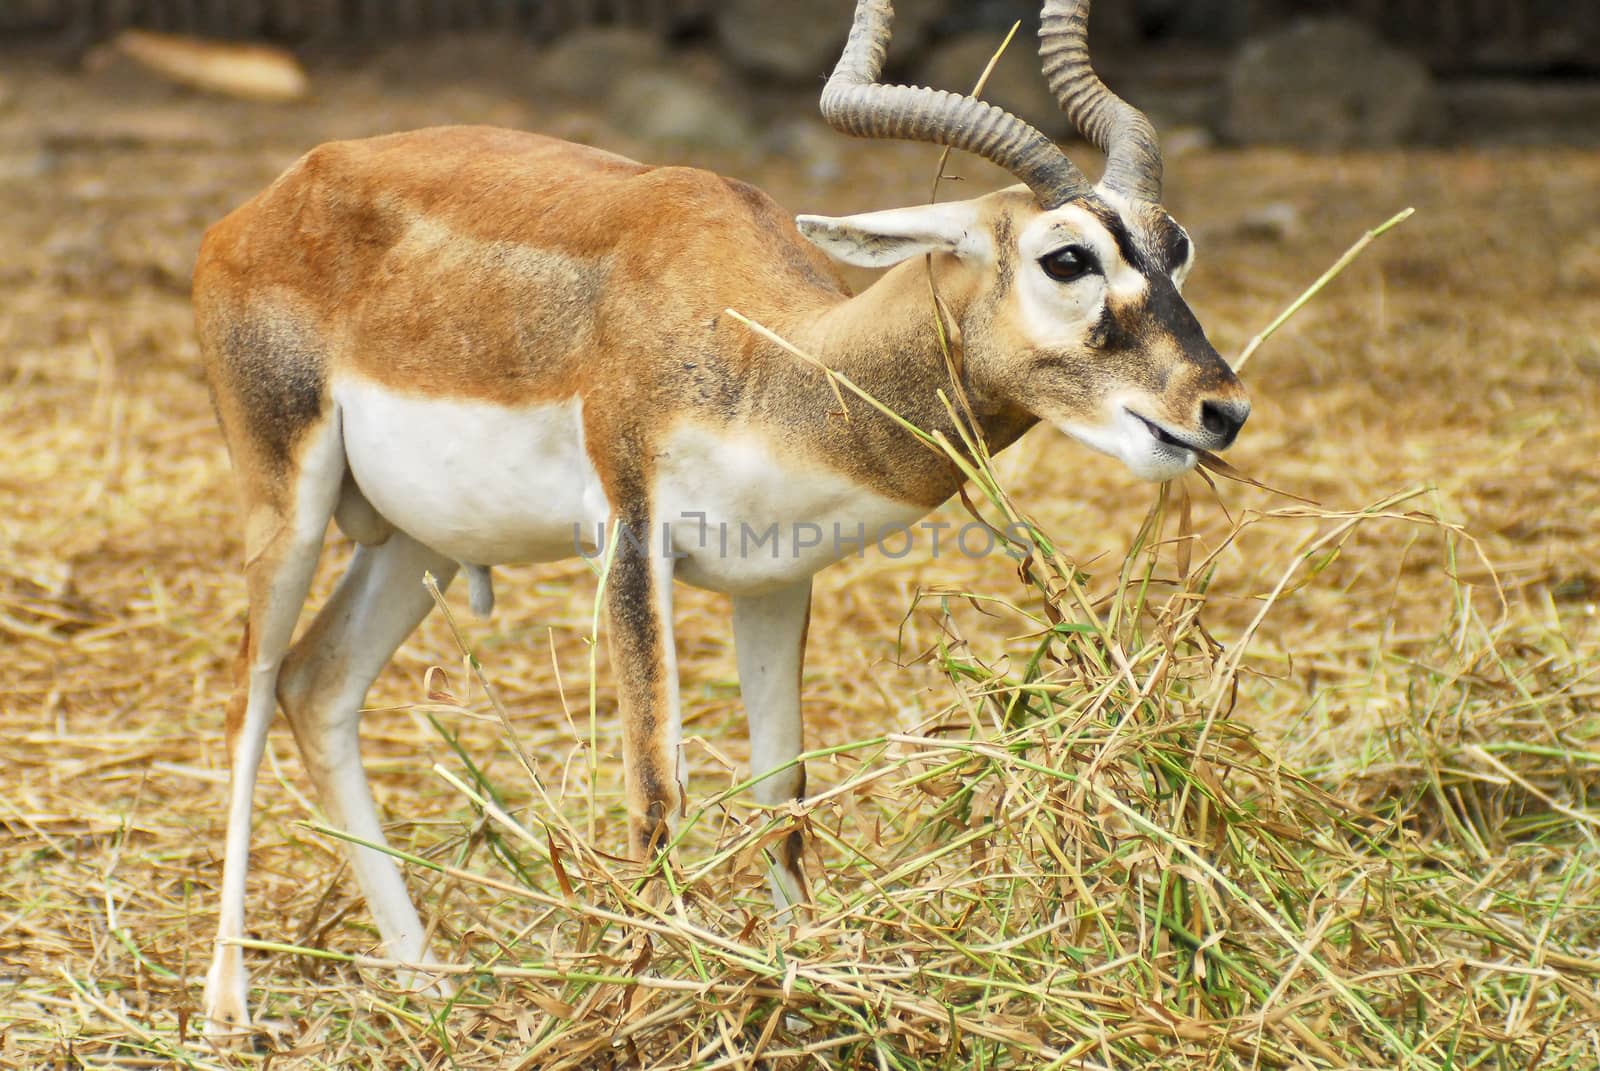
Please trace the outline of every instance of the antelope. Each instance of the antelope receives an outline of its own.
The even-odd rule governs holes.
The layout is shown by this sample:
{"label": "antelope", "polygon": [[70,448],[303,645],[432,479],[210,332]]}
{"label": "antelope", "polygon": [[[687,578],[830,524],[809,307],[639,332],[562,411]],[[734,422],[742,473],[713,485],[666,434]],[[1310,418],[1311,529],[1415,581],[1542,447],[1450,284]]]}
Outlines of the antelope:
{"label": "antelope", "polygon": [[[1042,70],[1067,117],[1107,158],[1101,181],[1092,185],[1052,141],[1016,116],[967,95],[878,82],[892,25],[890,0],[859,0],[847,42],[820,100],[826,122],[847,135],[915,140],[965,150],[1000,165],[1020,183],[975,199],[837,216],[789,215],[755,187],[699,169],[650,165],[530,133],[480,127],[437,128],[319,146],[204,235],[192,295],[207,377],[242,497],[248,612],[225,723],[231,779],[217,944],[206,982],[205,1012],[214,1033],[249,1029],[242,937],[254,781],[275,707],[282,706],[328,818],[357,842],[386,843],[359,753],[358,719],[369,685],[433,605],[423,574],[444,585],[466,565],[480,606],[489,602],[489,567],[589,554],[573,533],[630,530],[650,537],[616,543],[603,597],[623,731],[623,777],[633,858],[652,859],[682,814],[684,776],[672,611],[674,580],[728,595],[759,803],[804,798],[800,685],[813,574],[856,547],[794,537],[800,525],[876,533],[922,516],[958,491],[963,477],[887,416],[860,405],[841,415],[828,375],[727,312],[732,308],[853,381],[914,424],[962,441],[939,392],[957,384],[970,403],[970,432],[998,451],[1042,420],[1149,480],[1170,480],[1234,440],[1250,409],[1243,389],[1179,293],[1195,255],[1188,235],[1160,205],[1162,161],[1149,120],[1108,90],[1089,65],[1086,0],[1047,0],[1040,30]],[[426,933],[391,855],[354,845],[349,860],[390,958],[427,964]],[[330,519],[357,545],[346,574],[299,640],[292,639]],[[798,833],[769,860],[772,897],[780,910],[806,901]],[[707,537],[719,526],[779,527],[776,551]],[[929,272],[960,355],[952,370],[932,321]],[[888,270],[860,293],[850,292],[828,260]]]}

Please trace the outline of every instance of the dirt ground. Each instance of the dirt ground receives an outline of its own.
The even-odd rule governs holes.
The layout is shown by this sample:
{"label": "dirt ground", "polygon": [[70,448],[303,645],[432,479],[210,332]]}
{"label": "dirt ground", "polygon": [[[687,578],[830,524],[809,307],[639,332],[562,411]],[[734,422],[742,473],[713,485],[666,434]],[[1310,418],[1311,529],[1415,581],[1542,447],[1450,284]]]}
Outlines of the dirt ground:
{"label": "dirt ground", "polygon": [[[731,156],[626,142],[592,116],[478,88],[419,88],[360,71],[320,71],[315,101],[283,107],[204,98],[120,72],[89,76],[17,63],[0,107],[0,929],[0,1064],[22,1067],[101,1052],[104,1040],[197,1013],[217,902],[226,791],[221,712],[243,604],[240,538],[226,460],[201,380],[188,311],[188,274],[201,232],[320,141],[463,120],[554,131],[646,158],[692,160],[756,182],[797,211],[854,212],[926,199],[937,153],[920,146],[845,146],[837,174],[795,151]],[[1247,652],[1255,671],[1235,712],[1298,764],[1328,765],[1363,753],[1407,698],[1384,683],[1396,664],[1475,614],[1507,617],[1558,629],[1592,695],[1600,602],[1600,155],[1550,149],[1318,156],[1270,151],[1195,150],[1168,160],[1168,207],[1194,234],[1201,256],[1186,293],[1220,350],[1233,354],[1365,229],[1412,205],[1418,214],[1380,242],[1255,356],[1244,373],[1256,410],[1229,460],[1255,477],[1335,509],[1358,509],[1417,488],[1405,506],[1458,523],[1476,544],[1401,518],[1367,525],[1311,583],[1276,606]],[[919,658],[942,634],[935,600],[905,618],[916,593],[951,586],[1013,592],[1015,577],[1003,562],[870,556],[836,566],[819,579],[807,681],[809,743],[918,723],[943,701],[935,672]],[[470,618],[462,590],[449,599],[527,739],[539,745],[571,813],[582,815],[590,790],[568,714],[586,703],[594,584],[586,566],[574,563],[498,571],[499,610],[489,623]],[[279,727],[259,794],[251,932],[367,949],[372,939],[332,843],[297,824],[313,814],[286,729]],[[466,821],[430,770],[445,749],[419,712],[426,668],[441,665],[460,694],[471,693],[456,645],[435,614],[374,691],[366,754],[401,845]],[[1088,571],[1119,558],[1155,493],[1103,460],[1041,428],[1012,448],[999,465],[1014,494]],[[679,639],[693,794],[726,785],[745,752],[725,604],[714,596],[679,590]],[[1254,527],[1223,557],[1215,583],[1209,628],[1225,642],[1239,635],[1317,521],[1286,518]],[[1220,500],[1235,515],[1293,504],[1226,482]],[[263,957],[253,966],[259,987],[298,985],[294,962]],[[1195,484],[1201,538],[1226,530],[1216,499]],[[494,727],[466,722],[456,728],[492,754]],[[348,548],[335,538],[320,587],[324,592]],[[601,722],[598,755],[615,757],[615,726]],[[593,790],[616,795],[616,767],[605,764]],[[985,167],[959,162],[975,188],[995,179]],[[601,822],[595,841],[620,848],[620,829]],[[607,710],[611,685],[602,663],[597,702]],[[967,614],[966,635],[984,637],[982,616]]]}

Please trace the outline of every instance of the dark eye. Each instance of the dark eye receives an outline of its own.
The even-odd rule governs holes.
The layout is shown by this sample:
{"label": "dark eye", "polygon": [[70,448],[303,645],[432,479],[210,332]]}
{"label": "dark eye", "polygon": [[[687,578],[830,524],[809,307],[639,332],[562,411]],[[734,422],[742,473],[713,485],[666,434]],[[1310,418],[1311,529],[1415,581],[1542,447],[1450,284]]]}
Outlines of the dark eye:
{"label": "dark eye", "polygon": [[1188,261],[1191,253],[1191,245],[1188,238],[1180,234],[1177,240],[1173,245],[1170,258],[1170,263],[1174,269],[1183,265]]}
{"label": "dark eye", "polygon": [[1039,263],[1044,272],[1052,279],[1059,282],[1069,282],[1098,271],[1098,265],[1093,255],[1086,249],[1080,246],[1072,245],[1053,251],[1040,258]]}

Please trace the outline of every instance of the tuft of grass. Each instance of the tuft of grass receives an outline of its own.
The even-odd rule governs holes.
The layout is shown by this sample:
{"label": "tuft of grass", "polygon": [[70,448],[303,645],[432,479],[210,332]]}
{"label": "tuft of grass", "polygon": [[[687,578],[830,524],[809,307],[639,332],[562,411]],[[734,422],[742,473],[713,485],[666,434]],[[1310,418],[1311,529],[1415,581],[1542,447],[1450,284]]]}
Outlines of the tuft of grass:
{"label": "tuft of grass", "polygon": [[[1023,586],[1009,595],[963,590],[924,592],[943,635],[926,657],[947,681],[944,708],[916,729],[844,742],[803,756],[829,787],[777,812],[753,807],[739,782],[693,806],[670,857],[646,868],[605,855],[529,767],[498,782],[452,737],[455,761],[435,768],[461,795],[492,855],[472,868],[407,855],[479,903],[477,925],[457,936],[464,993],[440,1018],[412,1020],[437,1056],[467,1067],[511,1044],[520,1068],[936,1068],[1577,1067],[1593,1057],[1599,871],[1595,862],[1596,681],[1563,656],[1560,634],[1533,635],[1480,620],[1464,592],[1456,628],[1413,653],[1387,652],[1409,702],[1361,765],[1295,769],[1232,716],[1251,672],[1242,647],[1223,647],[1204,627],[1208,588],[1232,536],[1183,573],[1173,567],[1174,491],[1160,494],[1125,558],[1099,579],[1085,575],[1006,496],[975,442],[949,456],[973,469],[976,515],[1028,538],[1014,548]],[[1348,514],[1298,508],[1242,515],[1233,531],[1317,515],[1321,529],[1285,552],[1282,582],[1261,596],[1257,622],[1366,525],[1418,525],[1459,547],[1460,531],[1407,505],[1415,491]],[[764,902],[764,853],[797,828],[809,834],[815,908],[804,920],[774,919]],[[998,650],[969,642],[962,623],[978,613],[1014,637]],[[382,961],[302,950],[371,968]],[[485,676],[483,706],[500,709]]]}

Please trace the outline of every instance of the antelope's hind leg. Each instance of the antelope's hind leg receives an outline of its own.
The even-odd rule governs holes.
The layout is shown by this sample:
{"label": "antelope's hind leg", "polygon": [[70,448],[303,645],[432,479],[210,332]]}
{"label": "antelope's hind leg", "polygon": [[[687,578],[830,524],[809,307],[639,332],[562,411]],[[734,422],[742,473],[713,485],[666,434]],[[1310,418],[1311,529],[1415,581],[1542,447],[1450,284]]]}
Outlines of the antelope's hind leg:
{"label": "antelope's hind leg", "polygon": [[[359,727],[361,712],[368,689],[400,645],[432,608],[432,598],[422,580],[430,572],[444,588],[457,570],[456,562],[435,552],[404,533],[393,530],[381,544],[358,546],[348,569],[329,601],[286,657],[277,692],[293,731],[304,763],[331,823],[360,841],[381,846],[387,844],[360,754]],[[394,858],[382,851],[349,842],[346,847],[356,879],[391,958],[414,963],[430,962],[425,931]],[[453,989],[437,979],[430,986],[438,995],[449,996]],[[413,984],[410,976],[402,976],[401,985]],[[341,506],[341,528],[347,511]]]}
{"label": "antelope's hind leg", "polygon": [[230,772],[229,804],[217,941],[206,981],[205,1010],[208,1034],[241,1035],[250,1029],[247,976],[241,947],[227,942],[243,937],[254,788],[276,702],[278,675],[311,583],[329,519],[337,501],[345,464],[341,437],[331,409],[296,435],[292,453],[273,462],[252,451],[249,443],[231,443],[246,512],[245,567],[249,606],[245,632],[235,666],[234,690],[226,711],[226,743]]}

